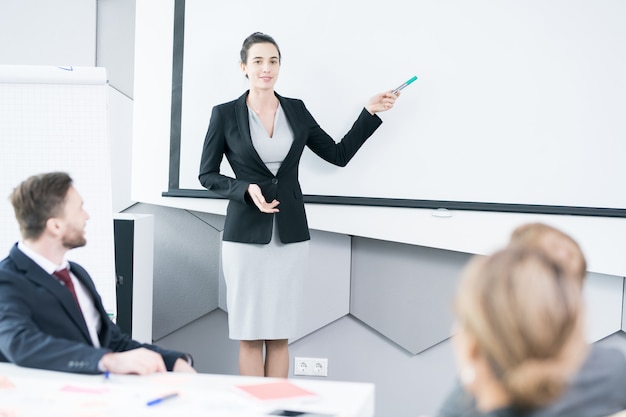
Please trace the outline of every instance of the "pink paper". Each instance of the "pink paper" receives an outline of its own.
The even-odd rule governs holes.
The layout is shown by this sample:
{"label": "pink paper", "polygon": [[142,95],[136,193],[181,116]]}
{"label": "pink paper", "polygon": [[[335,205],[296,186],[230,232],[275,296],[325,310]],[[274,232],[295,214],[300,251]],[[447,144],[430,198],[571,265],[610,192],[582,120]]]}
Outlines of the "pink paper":
{"label": "pink paper", "polygon": [[288,381],[278,381],[280,382],[275,382],[250,385],[240,385],[239,388],[260,399],[264,400],[288,398],[306,396],[313,396],[316,394],[297,386]]}
{"label": "pink paper", "polygon": [[108,389],[106,388],[91,388],[74,386],[70,385],[66,385],[61,388],[61,391],[66,392],[82,393],[95,394],[102,394],[108,391]]}

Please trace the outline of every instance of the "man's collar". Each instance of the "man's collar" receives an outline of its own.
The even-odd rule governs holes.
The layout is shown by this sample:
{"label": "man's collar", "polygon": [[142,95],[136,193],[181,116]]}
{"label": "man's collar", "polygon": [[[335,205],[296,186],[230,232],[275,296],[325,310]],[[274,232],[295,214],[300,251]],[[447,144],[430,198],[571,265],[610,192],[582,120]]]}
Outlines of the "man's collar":
{"label": "man's collar", "polygon": [[48,273],[51,274],[56,271],[65,268],[69,268],[69,262],[64,257],[62,264],[58,265],[48,259],[37,252],[31,248],[23,241],[19,241],[17,247],[21,251],[32,260]]}

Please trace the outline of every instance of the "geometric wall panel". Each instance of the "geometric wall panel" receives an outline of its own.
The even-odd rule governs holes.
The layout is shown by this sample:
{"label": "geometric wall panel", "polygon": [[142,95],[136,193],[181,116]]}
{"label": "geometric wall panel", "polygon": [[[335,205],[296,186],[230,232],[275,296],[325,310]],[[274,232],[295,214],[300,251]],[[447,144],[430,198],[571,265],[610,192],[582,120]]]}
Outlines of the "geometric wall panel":
{"label": "geometric wall panel", "polygon": [[349,313],[350,293],[351,242],[350,236],[340,234],[310,230],[311,237],[309,249],[309,262],[306,281],[304,287],[305,294],[302,319],[296,336],[290,341],[294,341],[311,333],[344,316]]}
{"label": "geometric wall panel", "polygon": [[624,278],[610,275],[595,273],[588,273],[586,277],[583,292],[586,307],[587,329],[587,341],[594,342],[621,330],[622,326],[624,286]]}
{"label": "geometric wall panel", "polygon": [[219,263],[217,259],[219,252],[219,232],[188,211],[148,204],[139,203],[123,211],[127,213],[152,214],[154,218],[154,271],[153,300],[153,339],[157,340],[197,319],[218,307],[218,293]]}
{"label": "geometric wall panel", "polygon": [[623,287],[622,294],[622,331],[626,333],[626,278],[622,277],[622,289]]}
{"label": "geometric wall panel", "polygon": [[196,211],[188,211],[192,214],[197,217],[205,223],[216,231],[219,232],[223,231],[225,219],[225,216],[215,214]]}
{"label": "geometric wall panel", "polygon": [[411,353],[416,354],[443,341],[450,336],[453,322],[452,302],[460,272],[471,256],[468,254],[380,240],[352,237],[352,275],[351,314]]}

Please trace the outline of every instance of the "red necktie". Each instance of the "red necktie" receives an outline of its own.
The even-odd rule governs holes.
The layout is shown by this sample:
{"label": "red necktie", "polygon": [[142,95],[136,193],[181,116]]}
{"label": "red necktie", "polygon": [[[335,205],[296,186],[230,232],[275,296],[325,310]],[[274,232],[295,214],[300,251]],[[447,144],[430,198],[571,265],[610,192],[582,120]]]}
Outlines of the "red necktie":
{"label": "red necktie", "polygon": [[66,267],[65,269],[59,270],[54,272],[53,275],[55,275],[64,285],[71,293],[73,296],[77,304],[80,306],[78,299],[76,295],[73,283],[69,274],[69,271]]}

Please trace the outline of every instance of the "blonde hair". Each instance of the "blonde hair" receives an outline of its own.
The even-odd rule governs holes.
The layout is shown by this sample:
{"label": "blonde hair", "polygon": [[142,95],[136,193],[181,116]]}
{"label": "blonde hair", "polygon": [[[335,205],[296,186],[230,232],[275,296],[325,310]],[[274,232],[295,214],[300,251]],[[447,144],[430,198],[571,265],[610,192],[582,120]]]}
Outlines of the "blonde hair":
{"label": "blonde hair", "polygon": [[509,243],[510,246],[531,246],[543,251],[549,258],[558,263],[564,268],[569,275],[579,280],[581,286],[586,275],[587,266],[585,257],[579,245],[572,237],[560,230],[546,224],[537,222],[522,225],[516,228],[511,235]]}
{"label": "blonde hair", "polygon": [[572,358],[573,347],[584,346],[584,337],[581,324],[581,294],[579,286],[559,265],[541,252],[525,247],[511,247],[487,257],[474,257],[464,270],[455,301],[456,312],[460,325],[476,340],[480,353],[486,360],[492,373],[507,393],[512,406],[523,409],[530,409],[542,406],[557,398],[563,391],[576,365]]}

